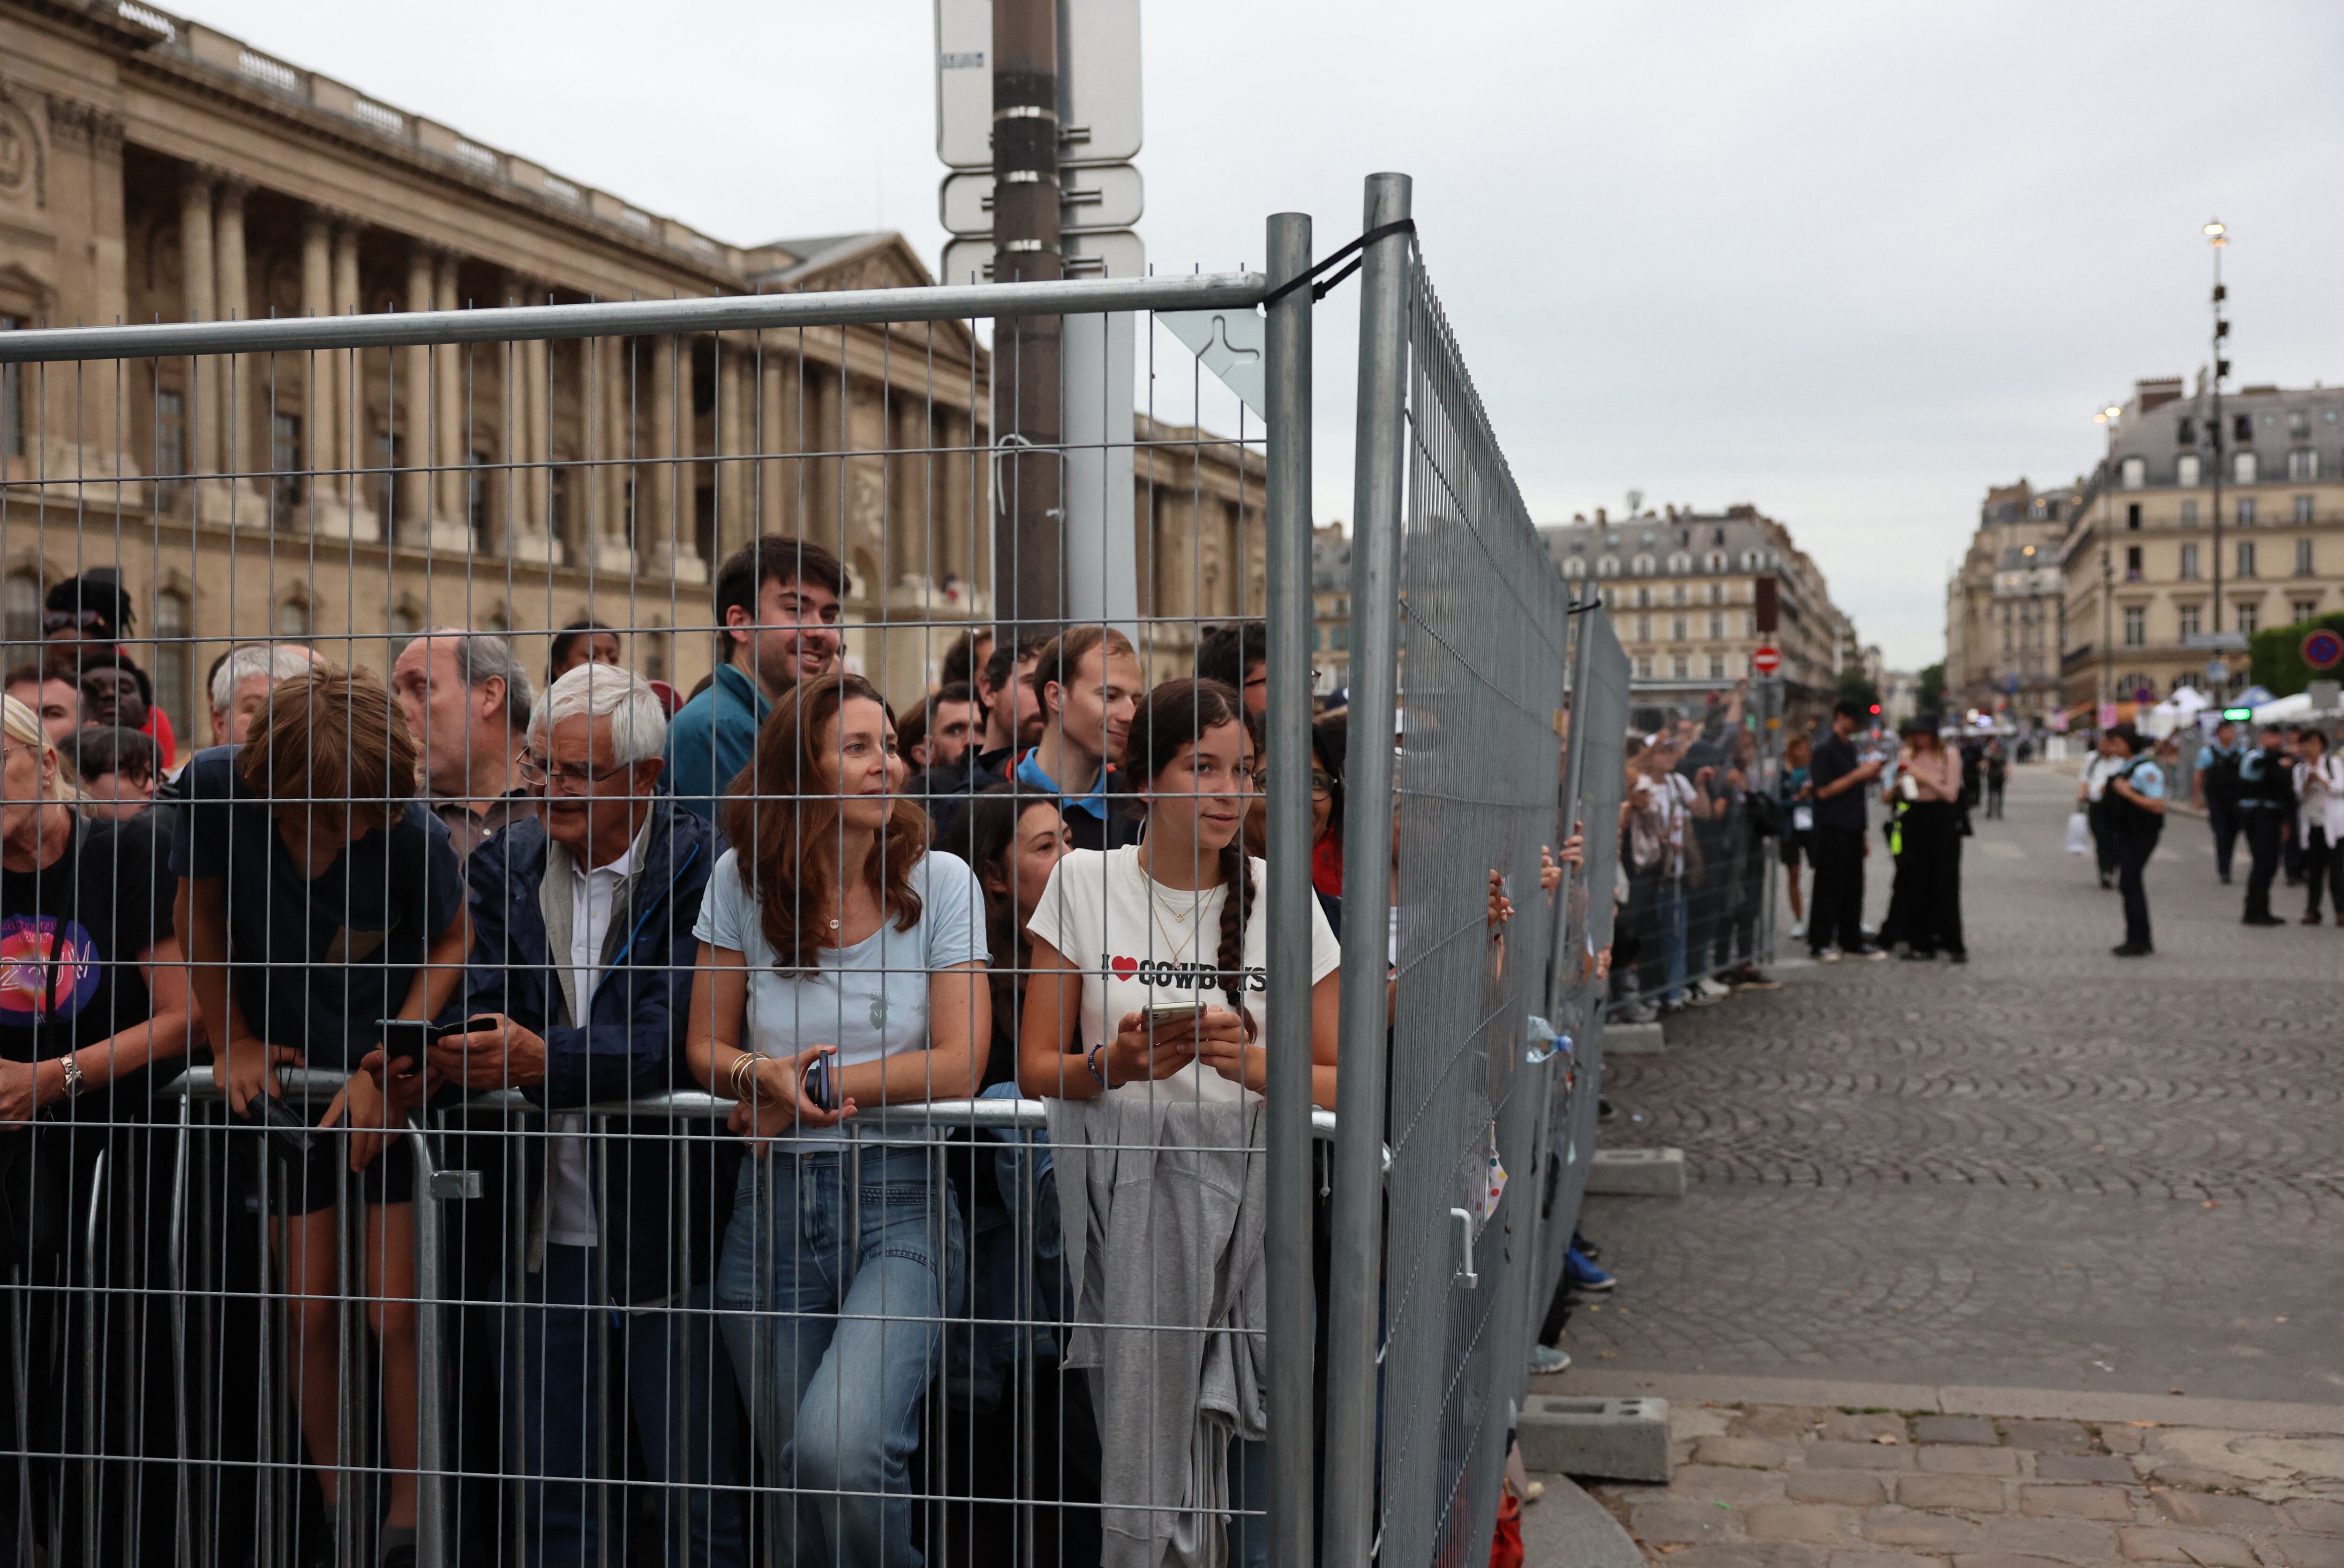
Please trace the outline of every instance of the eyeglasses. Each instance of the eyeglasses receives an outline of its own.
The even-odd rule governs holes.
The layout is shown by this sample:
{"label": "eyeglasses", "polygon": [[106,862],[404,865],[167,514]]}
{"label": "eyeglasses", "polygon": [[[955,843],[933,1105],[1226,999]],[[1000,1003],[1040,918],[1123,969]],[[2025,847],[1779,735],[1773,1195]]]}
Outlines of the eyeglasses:
{"label": "eyeglasses", "polygon": [[[1321,769],[1315,767],[1310,770],[1310,788],[1313,797],[1330,797],[1335,782],[1331,775]],[[1256,791],[1267,794],[1270,776],[1267,768],[1254,770],[1249,775]]]}
{"label": "eyeglasses", "polygon": [[109,625],[107,619],[102,612],[91,610],[76,611],[51,611],[45,613],[43,621],[45,631],[53,632],[72,628],[86,631],[103,631]]}
{"label": "eyeglasses", "polygon": [[544,788],[551,784],[559,785],[561,793],[584,793],[595,784],[631,770],[632,764],[620,764],[600,771],[572,764],[549,764],[543,756],[530,751],[520,758],[517,770],[524,783],[535,788]]}

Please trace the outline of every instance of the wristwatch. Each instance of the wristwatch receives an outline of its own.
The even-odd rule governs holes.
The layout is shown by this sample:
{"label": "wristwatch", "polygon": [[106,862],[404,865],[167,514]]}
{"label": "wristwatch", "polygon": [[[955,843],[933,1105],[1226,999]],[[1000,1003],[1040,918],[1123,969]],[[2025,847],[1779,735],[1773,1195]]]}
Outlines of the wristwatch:
{"label": "wristwatch", "polygon": [[69,1053],[59,1059],[64,1083],[64,1097],[69,1099],[76,1098],[90,1087],[74,1054]]}

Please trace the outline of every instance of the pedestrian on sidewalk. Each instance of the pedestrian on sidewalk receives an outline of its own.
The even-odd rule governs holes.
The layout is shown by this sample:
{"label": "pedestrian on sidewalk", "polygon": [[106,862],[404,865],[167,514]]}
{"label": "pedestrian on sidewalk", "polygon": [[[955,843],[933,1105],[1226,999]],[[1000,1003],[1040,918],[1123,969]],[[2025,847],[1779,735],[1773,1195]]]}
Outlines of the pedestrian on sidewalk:
{"label": "pedestrian on sidewalk", "polygon": [[2210,739],[2198,752],[2192,775],[2192,803],[2205,813],[2213,837],[2218,881],[2229,885],[2235,845],[2239,831],[2239,767],[2245,751],[2238,742],[2237,725],[2226,720],[2217,724]]}
{"label": "pedestrian on sidewalk", "polygon": [[2124,741],[2111,730],[2099,733],[2096,754],[2084,769],[2076,804],[2086,811],[2095,845],[2096,867],[2101,888],[2112,887],[2117,871],[2114,843],[2107,831],[2104,805],[2106,782],[2127,764]]}
{"label": "pedestrian on sidewalk", "polygon": [[2264,724],[2258,733],[2257,745],[2240,759],[2238,808],[2241,831],[2247,841],[2251,861],[2245,894],[2244,925],[2265,926],[2285,924],[2270,911],[2270,888],[2279,868],[2284,831],[2296,808],[2291,767],[2285,755],[2283,731],[2276,724]]}
{"label": "pedestrian on sidewalk", "polygon": [[1879,960],[1886,952],[1866,941],[1863,934],[1864,861],[1869,853],[1864,790],[1884,771],[1885,758],[1859,762],[1851,739],[1866,717],[1864,705],[1844,698],[1834,706],[1830,727],[1813,750],[1809,775],[1814,790],[1814,826],[1810,848],[1815,869],[1814,899],[1809,931],[1810,950],[1819,962],[1835,962],[1844,955]]}
{"label": "pedestrian on sidewalk", "polygon": [[1783,825],[1780,855],[1785,868],[1788,900],[1793,918],[1791,936],[1803,937],[1809,929],[1801,888],[1801,865],[1811,858],[1811,843],[1814,822],[1814,787],[1809,777],[1813,746],[1807,736],[1798,733],[1785,744],[1778,791]]}
{"label": "pedestrian on sidewalk", "polygon": [[1985,794],[1985,814],[1989,820],[2002,820],[2005,815],[2004,804],[2009,763],[2007,754],[1999,737],[1989,741],[1985,750],[1983,763]]}
{"label": "pedestrian on sidewalk", "polygon": [[2303,845],[2308,905],[2302,924],[2320,925],[2323,882],[2331,885],[2337,924],[2344,926],[2344,759],[2329,753],[2325,733],[2315,728],[2305,728],[2299,738],[2294,787],[2299,803],[2298,831]]}
{"label": "pedestrian on sidewalk", "polygon": [[2128,760],[2121,770],[2110,776],[2103,798],[2109,835],[2115,845],[2126,925],[2125,940],[2112,950],[2119,957],[2147,956],[2153,952],[2149,915],[2142,876],[2161,833],[2165,809],[2165,774],[2150,754],[2152,743],[2129,724],[2118,724],[2109,733],[2126,751]]}
{"label": "pedestrian on sidewalk", "polygon": [[1891,916],[1908,959],[1928,961],[1943,949],[1956,964],[1967,962],[1960,910],[1960,875],[1962,768],[1960,756],[1944,745],[1932,719],[1921,719],[1905,725],[1897,776],[1899,845]]}

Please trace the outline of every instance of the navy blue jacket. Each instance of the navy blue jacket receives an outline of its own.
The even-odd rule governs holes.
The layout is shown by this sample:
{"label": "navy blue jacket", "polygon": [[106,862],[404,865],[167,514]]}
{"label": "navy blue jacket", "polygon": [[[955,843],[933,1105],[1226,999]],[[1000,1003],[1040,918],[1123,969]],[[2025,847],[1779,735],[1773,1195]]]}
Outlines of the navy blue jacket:
{"label": "navy blue jacket", "polygon": [[[472,935],[465,1005],[468,1016],[500,1012],[546,1039],[546,1079],[522,1092],[550,1112],[632,1101],[678,1089],[697,1089],[682,1057],[697,946],[692,932],[719,846],[711,827],[670,795],[655,798],[631,903],[614,921],[584,1025],[552,1021],[562,1004],[540,900],[549,843],[543,822],[532,816],[501,830],[477,848],[468,861]],[[739,1148],[720,1124],[613,1116],[596,1148],[601,1229],[612,1299],[622,1305],[662,1301],[709,1279],[728,1202]],[[534,1216],[545,1185],[547,1138],[524,1138],[529,1214]]]}

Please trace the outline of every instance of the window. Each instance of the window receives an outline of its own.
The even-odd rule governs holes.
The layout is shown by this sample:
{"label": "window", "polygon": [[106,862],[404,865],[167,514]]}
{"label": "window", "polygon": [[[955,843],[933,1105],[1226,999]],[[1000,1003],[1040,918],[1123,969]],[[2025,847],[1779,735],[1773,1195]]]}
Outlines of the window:
{"label": "window", "polygon": [[2257,576],[2256,542],[2251,541],[2240,541],[2237,546],[2235,575],[2240,579]]}
{"label": "window", "polygon": [[2177,461],[2176,483],[2182,488],[2195,488],[2201,482],[2200,460],[2195,453],[2183,454]]}
{"label": "window", "polygon": [[[0,367],[0,456],[23,458],[26,453],[26,421],[25,405],[25,368],[19,363]],[[12,315],[0,315],[0,330],[15,330],[25,325],[23,319]]]}
{"label": "window", "polygon": [[1712,680],[1723,680],[1725,675],[1725,662],[1723,655],[1712,653],[1708,660],[1708,678]]}
{"label": "window", "polygon": [[2309,434],[2310,425],[2308,411],[2300,410],[2289,411],[2288,422],[2289,435],[2296,440],[2307,439]]}
{"label": "window", "polygon": [[2147,632],[2146,629],[2147,611],[2145,606],[2128,606],[2123,610],[2123,643],[2128,647],[2141,647],[2147,645]]}
{"label": "window", "polygon": [[1617,556],[1605,555],[1600,559],[1597,565],[1597,575],[1602,579],[1619,575],[1620,565]]}
{"label": "window", "polygon": [[1669,600],[1672,604],[1681,605],[1687,603],[1687,592],[1684,583],[1672,584]]}
{"label": "window", "polygon": [[1649,554],[1641,554],[1634,558],[1633,566],[1634,572],[1639,575],[1651,575],[1655,570],[1655,558]]}
{"label": "window", "polygon": [[490,481],[494,460],[490,454],[475,449],[470,452],[466,478],[467,520],[477,543],[485,548],[490,542],[491,486]]}
{"label": "window", "polygon": [[1585,563],[1581,559],[1575,557],[1566,558],[1562,564],[1562,574],[1566,579],[1576,580],[1583,578],[1585,572]]}
{"label": "window", "polygon": [[1682,680],[1690,678],[1689,657],[1682,652],[1672,656],[1672,678]]}
{"label": "window", "polygon": [[2187,528],[2195,528],[2199,522],[2198,503],[2193,500],[2182,501],[2180,511],[2180,526]]}
{"label": "window", "polygon": [[2242,635],[2250,638],[2259,631],[2259,605],[2248,602],[2240,602],[2234,606],[2234,623],[2236,631]]}
{"label": "window", "polygon": [[1650,587],[1640,587],[1635,590],[1635,603],[1640,608],[1651,606],[1652,601]]}
{"label": "window", "polygon": [[275,633],[278,637],[289,640],[305,641],[311,635],[311,618],[308,604],[299,598],[288,598],[278,605],[275,619]]}
{"label": "window", "polygon": [[1760,567],[1760,556],[1757,551],[1745,551],[1742,557],[1742,568],[1746,572],[1756,572]]}
{"label": "window", "polygon": [[5,642],[13,644],[39,644],[45,636],[45,604],[43,586],[37,575],[28,572],[10,572],[0,591],[0,628],[5,630]]}
{"label": "window", "polygon": [[1723,551],[1713,551],[1706,558],[1706,570],[1714,572],[1723,572],[1727,566],[1727,559]]}
{"label": "window", "polygon": [[376,478],[373,487],[375,506],[386,539],[394,537],[396,481],[402,439],[393,434],[379,433],[375,440]]}
{"label": "window", "polygon": [[2288,477],[2291,481],[2303,482],[2316,481],[2319,477],[2319,463],[2316,450],[2307,448],[2291,450],[2288,455]]}
{"label": "window", "polygon": [[1330,627],[1330,642],[1333,651],[1348,652],[1348,636],[1349,627],[1347,622]]}
{"label": "window", "polygon": [[1743,619],[1744,628],[1743,635],[1746,638],[1754,638],[1757,634],[1754,612],[1745,612]]}
{"label": "window", "polygon": [[2194,604],[2186,604],[2178,607],[2177,613],[2179,632],[2185,642],[2198,635],[2201,630],[2202,614],[2200,606]]}
{"label": "window", "polygon": [[1640,614],[1634,618],[1634,639],[1639,642],[1650,642],[1652,638],[1652,617],[1647,614]]}
{"label": "window", "polygon": [[2234,440],[2239,443],[2251,443],[2254,438],[2254,424],[2250,415],[2240,414],[2234,417],[2233,427]]}
{"label": "window", "polygon": [[1686,640],[1689,634],[1688,628],[1688,618],[1683,615],[1675,615],[1671,617],[1671,640],[1674,642],[1682,642]]}
{"label": "window", "polygon": [[2294,498],[2294,521],[2299,523],[2309,523],[2314,521],[2315,499],[2312,495],[2299,495]]}
{"label": "window", "polygon": [[2186,581],[2195,581],[2200,576],[2199,557],[2199,546],[2194,542],[2182,544],[2179,552],[2179,577]]}
{"label": "window", "polygon": [[2294,573],[2301,577],[2308,577],[2315,575],[2314,541],[2309,538],[2295,541],[2294,556]]}
{"label": "window", "polygon": [[2132,546],[2126,549],[2125,577],[2126,582],[2137,582],[2143,579],[2143,551],[2140,546]]}
{"label": "window", "polygon": [[299,415],[277,411],[271,419],[270,491],[273,500],[274,525],[281,530],[292,528],[302,497],[301,419]]}
{"label": "window", "polygon": [[1708,618],[1708,638],[1713,641],[1723,640],[1725,636],[1725,618],[1723,612],[1713,612]]}
{"label": "window", "polygon": [[1635,660],[1635,672],[1638,678],[1649,680],[1652,677],[1653,668],[1652,658],[1648,655],[1642,655]]}
{"label": "window", "polygon": [[2256,500],[2251,497],[2241,497],[2236,502],[2236,521],[2241,527],[2252,526],[2257,521]]}
{"label": "window", "polygon": [[153,462],[157,479],[154,501],[156,511],[176,510],[186,491],[184,486],[162,482],[162,477],[187,474],[188,446],[184,393],[174,390],[158,390],[156,397]]}
{"label": "window", "polygon": [[1706,599],[1710,604],[1721,604],[1726,602],[1725,586],[1722,583],[1713,582],[1708,585]]}
{"label": "window", "polygon": [[2177,421],[2176,432],[2177,445],[2183,446],[2190,446],[2195,444],[2197,440],[2197,431],[2194,419],[2184,417]]}
{"label": "window", "polygon": [[2136,456],[2124,458],[2120,470],[2122,487],[2127,490],[2137,490],[2145,487],[2146,480],[2146,464],[2144,459]]}
{"label": "window", "polygon": [[2141,503],[2136,502],[2127,504],[2127,527],[2128,531],[2139,531],[2143,524],[2143,511]]}
{"label": "window", "polygon": [[157,593],[153,611],[154,663],[153,677],[157,701],[170,718],[175,732],[185,736],[193,734],[188,696],[191,666],[187,600],[182,593],[167,589]]}
{"label": "window", "polygon": [[2233,471],[2234,482],[2240,485],[2250,485],[2258,482],[2258,466],[2257,454],[2251,451],[2241,451],[2234,454]]}
{"label": "window", "polygon": [[1684,573],[1692,571],[1692,558],[1688,552],[1681,551],[1673,552],[1669,558],[1669,569],[1672,573]]}
{"label": "window", "polygon": [[2312,619],[2318,613],[2318,600],[2297,600],[2290,602],[2291,623],[2300,624]]}

